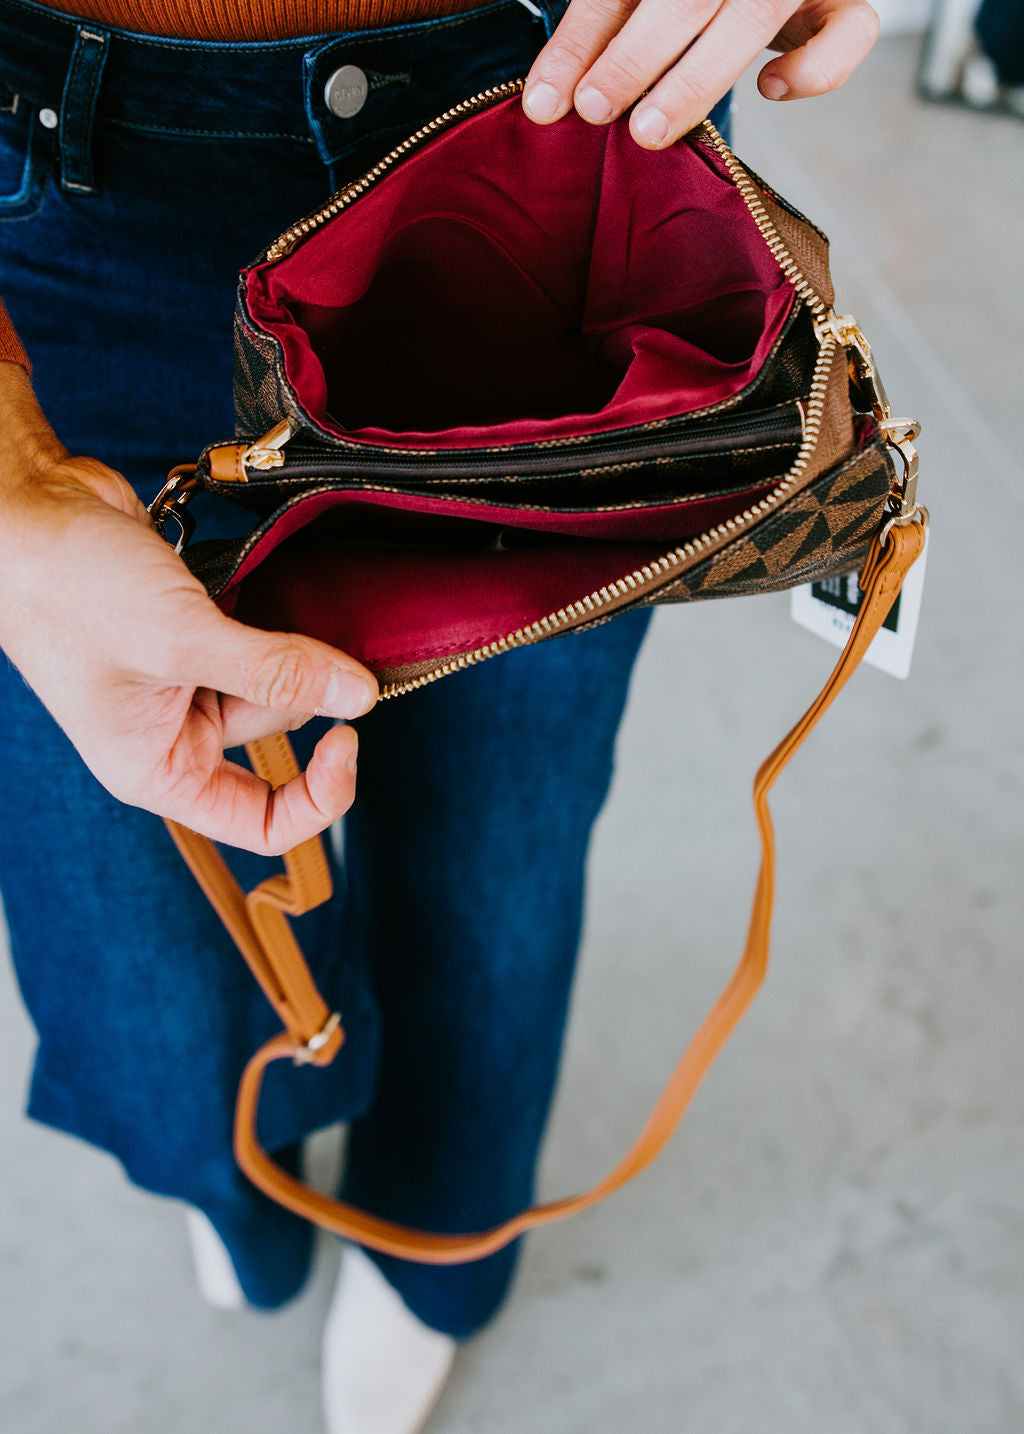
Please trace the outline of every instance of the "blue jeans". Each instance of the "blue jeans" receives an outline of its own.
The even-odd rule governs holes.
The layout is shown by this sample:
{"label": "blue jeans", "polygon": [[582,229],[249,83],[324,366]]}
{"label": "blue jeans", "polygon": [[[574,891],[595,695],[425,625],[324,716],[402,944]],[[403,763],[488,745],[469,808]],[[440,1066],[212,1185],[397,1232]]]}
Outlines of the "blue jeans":
{"label": "blue jeans", "polygon": [[[274,1068],[268,1078],[260,1135],[290,1165],[305,1133],[339,1120],[352,1124],[342,1194],[383,1215],[432,1230],[476,1230],[506,1218],[531,1198],[536,1157],[555,1081],[579,935],[587,840],[610,781],[614,740],[647,614],[632,614],[587,634],[512,653],[383,706],[361,722],[360,789],[347,823],[336,899],[297,924],[325,998],[343,1011],[349,1040],[330,1071]],[[371,32],[238,45],[161,40],[70,20],[26,0],[0,0],[0,290],[32,358],[38,397],[64,443],[119,468],[148,501],[170,466],[233,432],[231,320],[236,271],[278,233],[436,113],[485,86],[524,73],[558,17],[558,0],[539,0],[542,20],[511,0],[465,15]],[[310,1227],[263,1197],[237,1172],[231,1152],[231,1117],[238,1078],[249,1053],[275,1030],[275,1018],[172,846],[161,821],[108,796],[10,665],[0,660],[4,783],[0,783],[0,880],[20,986],[39,1037],[28,1114],[114,1153],[136,1184],[202,1208],[227,1244],[250,1302],[273,1308],[302,1288],[312,1251]],[[420,1319],[459,1338],[477,1330],[501,1304],[514,1269],[514,1246],[483,1261],[441,1269],[381,1258],[382,1269]],[[337,119],[324,104],[325,80],[344,63],[367,72],[370,95],[356,118]],[[238,517],[200,498],[201,535],[231,532]],[[234,852],[231,865],[247,887],[267,875],[268,862]],[[304,761],[323,726],[311,722],[295,740]]]}
{"label": "blue jeans", "polygon": [[1009,86],[1024,86],[1024,12],[1018,0],[983,0],[975,20],[975,29],[985,52],[994,63],[1000,82]]}

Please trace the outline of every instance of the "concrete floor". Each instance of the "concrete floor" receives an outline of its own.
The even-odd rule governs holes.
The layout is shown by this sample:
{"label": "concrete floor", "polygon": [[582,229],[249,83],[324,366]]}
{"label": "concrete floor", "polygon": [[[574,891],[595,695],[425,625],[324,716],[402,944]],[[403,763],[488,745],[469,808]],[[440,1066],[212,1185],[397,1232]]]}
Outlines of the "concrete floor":
{"label": "concrete floor", "polygon": [[[736,123],[739,153],[831,233],[840,306],[856,313],[872,339],[897,406],[924,420],[922,497],[934,514],[933,542],[915,671],[906,685],[865,669],[785,778],[774,803],[781,846],[774,968],[759,1003],[708,1081],[674,1146],[640,1182],[595,1213],[531,1239],[514,1299],[493,1329],[463,1352],[430,1434],[920,1434],[1016,1434],[1024,1424],[1024,1199],[1022,1039],[1021,714],[1022,320],[1019,256],[1024,223],[1024,126],[913,100],[914,41],[886,39],[846,90],[817,102],[769,107],[744,88]],[[790,623],[786,597],[660,612],[637,674],[614,790],[595,841],[587,941],[563,1086],[545,1159],[543,1187],[553,1195],[595,1178],[626,1145],[681,1045],[729,970],[741,941],[756,856],[747,794],[752,770],[825,675],[832,651]],[[167,1434],[318,1430],[317,1343],[336,1254],[325,1240],[318,1274],[305,1297],[277,1317],[217,1315],[200,1304],[192,1283],[179,1209],[129,1189],[111,1160],[19,1118],[31,1036],[11,988],[0,999],[0,1128],[5,1156],[0,1192],[0,1426],[5,1434]],[[700,840],[678,840],[680,816]]]}

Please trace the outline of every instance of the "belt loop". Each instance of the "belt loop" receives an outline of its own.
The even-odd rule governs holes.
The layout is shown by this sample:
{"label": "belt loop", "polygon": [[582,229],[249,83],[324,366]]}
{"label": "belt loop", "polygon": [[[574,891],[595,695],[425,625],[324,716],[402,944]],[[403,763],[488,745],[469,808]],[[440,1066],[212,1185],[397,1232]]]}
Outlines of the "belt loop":
{"label": "belt loop", "polygon": [[97,192],[93,162],[93,123],[100,81],[108,52],[109,33],[79,24],[62,98],[60,117],[61,186],[65,190],[92,195]]}

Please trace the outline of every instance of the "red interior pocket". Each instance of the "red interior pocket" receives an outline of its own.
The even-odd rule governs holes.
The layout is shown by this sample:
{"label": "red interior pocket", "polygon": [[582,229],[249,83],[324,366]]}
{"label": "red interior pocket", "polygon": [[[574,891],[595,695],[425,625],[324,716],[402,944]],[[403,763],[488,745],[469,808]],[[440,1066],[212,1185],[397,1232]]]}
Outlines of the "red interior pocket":
{"label": "red interior pocket", "polygon": [[657,560],[674,545],[752,505],[773,486],[769,484],[742,492],[678,504],[606,513],[524,512],[521,508],[352,489],[306,497],[292,504],[254,545],[219,600],[224,608],[250,625],[317,636],[379,671],[429,659],[443,659],[493,642]]}
{"label": "red interior pocket", "polygon": [[[286,375],[310,418],[325,431],[372,445],[428,450],[514,444],[603,432],[694,412],[737,394],[755,378],[790,314],[795,297],[720,160],[692,139],[659,153],[638,148],[624,122],[594,128],[573,115],[548,128],[530,123],[517,97],[485,110],[425,144],[283,259],[253,267],[246,278],[249,314],[282,345]],[[678,543],[749,507],[772,486],[763,473],[746,491],[592,511],[533,509],[523,490],[514,509],[468,499],[374,490],[368,476],[291,506],[258,541],[219,601],[248,623],[315,634],[379,670],[448,657],[487,645],[652,563]]]}

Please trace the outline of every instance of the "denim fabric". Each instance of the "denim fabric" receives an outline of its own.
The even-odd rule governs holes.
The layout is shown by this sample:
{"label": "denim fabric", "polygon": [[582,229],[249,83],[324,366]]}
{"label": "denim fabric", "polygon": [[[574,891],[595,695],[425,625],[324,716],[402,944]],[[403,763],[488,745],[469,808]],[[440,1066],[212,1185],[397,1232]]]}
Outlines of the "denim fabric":
{"label": "denim fabric", "polygon": [[985,52],[994,63],[1001,84],[1014,87],[1024,86],[1024,9],[1018,0],[983,0],[975,20],[975,29]]}
{"label": "denim fabric", "polygon": [[[353,1122],[343,1193],[376,1211],[428,1229],[475,1230],[505,1218],[526,1202],[556,1073],[579,933],[587,840],[610,779],[614,739],[647,615],[633,614],[587,634],[512,653],[385,706],[362,721],[359,792],[347,825],[335,901],[299,922],[299,934],[329,1003],[342,1009],[349,1041],[329,1072],[277,1068],[269,1074],[260,1135],[292,1166],[303,1135],[333,1121]],[[235,275],[268,241],[426,120],[476,90],[525,72],[558,15],[558,0],[541,0],[542,21],[511,0],[466,15],[357,34],[238,44],[164,40],[76,22],[25,0],[0,0],[0,290],[33,361],[39,399],[66,444],[118,467],[148,501],[171,465],[232,432],[231,323]],[[229,1143],[235,1088],[247,1055],[275,1029],[275,1018],[154,816],[119,804],[99,786],[12,667],[0,658],[3,782],[0,786],[0,878],[17,974],[39,1038],[28,1113],[116,1154],[133,1182],[204,1209],[226,1242],[250,1301],[278,1306],[302,1287],[311,1253],[310,1227],[262,1197],[236,1170]],[[479,1262],[441,1269],[382,1259],[386,1274],[421,1319],[458,1337],[476,1331],[499,1307],[514,1268],[515,1247]],[[355,119],[340,120],[325,108],[324,81],[341,64],[357,64],[369,74],[369,99]],[[198,500],[201,536],[229,532],[248,521],[210,499]],[[272,864],[235,852],[230,864],[250,887]],[[303,761],[323,727],[312,722],[295,740]]]}

